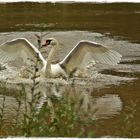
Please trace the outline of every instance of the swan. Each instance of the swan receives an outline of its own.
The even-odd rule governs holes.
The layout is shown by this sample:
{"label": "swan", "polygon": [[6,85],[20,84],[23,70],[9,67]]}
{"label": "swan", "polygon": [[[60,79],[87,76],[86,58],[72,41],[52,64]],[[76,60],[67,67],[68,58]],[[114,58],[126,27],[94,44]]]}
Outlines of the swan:
{"label": "swan", "polygon": [[[42,46],[46,46],[51,45],[52,47],[47,59],[45,60],[43,56],[37,47],[35,46],[25,38],[17,38],[10,41],[8,41],[0,45],[0,63],[4,63],[17,62],[21,59],[25,64],[29,64],[29,57],[30,59],[34,59],[37,54],[42,66],[42,67],[40,71],[40,74],[47,77],[56,77],[61,76],[68,77],[75,71],[79,69],[85,68],[86,66],[92,62],[97,63],[101,63],[111,65],[117,65],[120,61],[122,56],[121,54],[98,43],[86,40],[82,40],[79,42],[77,44],[64,58],[63,60],[55,64],[52,64],[52,59],[56,50],[59,46],[59,45],[58,41],[54,38],[48,38]],[[17,67],[21,64],[16,63],[15,66]]]}

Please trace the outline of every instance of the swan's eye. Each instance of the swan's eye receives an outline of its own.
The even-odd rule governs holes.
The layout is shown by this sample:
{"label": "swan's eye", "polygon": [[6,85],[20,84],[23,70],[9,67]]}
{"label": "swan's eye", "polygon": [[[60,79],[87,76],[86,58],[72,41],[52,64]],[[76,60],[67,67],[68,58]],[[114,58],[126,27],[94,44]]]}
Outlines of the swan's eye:
{"label": "swan's eye", "polygon": [[46,40],[45,44],[41,45],[44,46],[50,45],[50,44],[52,40]]}
{"label": "swan's eye", "polygon": [[52,40],[46,40],[46,45],[49,45],[51,41]]}

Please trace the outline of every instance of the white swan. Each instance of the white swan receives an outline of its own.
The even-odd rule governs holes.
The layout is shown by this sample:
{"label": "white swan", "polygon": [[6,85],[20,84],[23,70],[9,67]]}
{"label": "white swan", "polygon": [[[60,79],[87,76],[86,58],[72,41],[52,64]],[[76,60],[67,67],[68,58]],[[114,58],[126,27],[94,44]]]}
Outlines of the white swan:
{"label": "white swan", "polygon": [[[63,60],[58,63],[54,64],[52,64],[52,58],[54,54],[56,49],[59,45],[58,41],[56,39],[52,38],[47,39],[44,45],[43,46],[51,45],[53,47],[52,48],[48,56],[47,60],[44,59],[40,51],[31,43],[26,39],[24,38],[18,38],[7,42],[0,45],[0,63],[7,63],[18,60],[17,61],[21,59],[26,63],[30,63],[28,59],[28,58],[35,59],[35,56],[37,53],[42,64],[42,68],[40,72],[42,74],[45,76],[50,77],[57,77],[61,75],[66,77],[70,75],[74,71],[81,68],[85,67],[89,64],[94,60],[96,64],[97,63],[102,63],[111,65],[115,65],[120,62],[122,55],[115,51],[107,48],[104,46],[94,42],[82,40],[69,52]],[[16,63],[17,68],[19,64]]]}

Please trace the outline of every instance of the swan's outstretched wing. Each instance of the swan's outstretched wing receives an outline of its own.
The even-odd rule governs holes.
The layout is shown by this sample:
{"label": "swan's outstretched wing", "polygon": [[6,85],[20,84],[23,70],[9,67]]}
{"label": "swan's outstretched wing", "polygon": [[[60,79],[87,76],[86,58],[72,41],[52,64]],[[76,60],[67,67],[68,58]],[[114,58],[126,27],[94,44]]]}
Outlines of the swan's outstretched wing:
{"label": "swan's outstretched wing", "polygon": [[26,39],[24,38],[18,38],[13,40],[12,40],[0,45],[0,63],[8,63],[16,67],[18,67],[22,64],[21,63],[27,64],[27,65],[31,63],[30,59],[35,60],[35,58],[37,54],[38,53],[40,61],[43,63],[45,63],[45,61],[40,52],[37,48]]}
{"label": "swan's outstretched wing", "polygon": [[100,63],[112,65],[115,65],[120,62],[122,55],[117,52],[113,50],[109,49],[104,46],[94,42],[86,41],[80,41],[70,52],[60,63],[61,66],[66,69],[67,72],[70,73],[76,68],[83,67],[87,65],[92,61],[93,61],[94,59],[95,63]]}

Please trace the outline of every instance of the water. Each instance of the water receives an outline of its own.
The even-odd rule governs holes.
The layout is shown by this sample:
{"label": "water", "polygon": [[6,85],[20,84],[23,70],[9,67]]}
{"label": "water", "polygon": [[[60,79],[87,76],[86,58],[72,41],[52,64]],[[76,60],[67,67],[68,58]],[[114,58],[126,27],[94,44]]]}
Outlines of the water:
{"label": "water", "polygon": [[[109,136],[118,136],[123,125],[122,121],[123,119],[123,114],[126,109],[126,106],[130,106],[130,102],[137,100],[136,113],[134,117],[135,127],[137,127],[137,131],[135,133],[136,137],[140,137],[139,130],[140,132],[140,108],[139,110],[140,103],[139,99],[140,97],[139,93],[140,89],[139,84],[140,86],[140,47],[139,40],[140,32],[140,4],[132,4],[128,3],[116,4],[87,4],[76,3],[70,4],[34,3],[11,3],[9,4],[0,4],[0,43],[10,40],[17,37],[25,37],[30,40],[34,44],[36,44],[34,36],[34,32],[39,34],[40,31],[46,32],[50,32],[49,37],[53,37],[57,38],[60,42],[61,48],[55,57],[56,60],[61,60],[78,41],[82,39],[86,39],[98,42],[113,48],[122,54],[123,56],[122,62],[116,67],[97,66],[96,70],[103,74],[97,76],[94,80],[89,82],[89,86],[88,87],[86,79],[78,79],[77,82],[79,86],[77,89],[82,88],[81,91],[85,88],[88,88],[88,90],[84,90],[92,93],[88,96],[94,99],[93,112],[97,109],[98,111],[94,114],[93,118],[97,120],[100,125],[96,129],[93,125],[88,129],[92,130],[96,130],[96,137]],[[12,105],[17,102],[16,101],[13,96],[17,96],[9,92],[6,94],[7,102],[7,110]],[[4,73],[0,71],[1,81],[4,80],[5,76],[3,77]],[[53,83],[57,83],[57,79],[51,79]],[[5,71],[5,75],[8,77],[12,72],[8,75]],[[16,82],[15,83],[20,81],[18,79]],[[26,82],[26,80],[20,82]],[[1,91],[1,95],[4,93]],[[87,96],[84,93],[83,96]],[[8,82],[13,82],[12,80]],[[86,110],[86,105],[84,107]]]}

